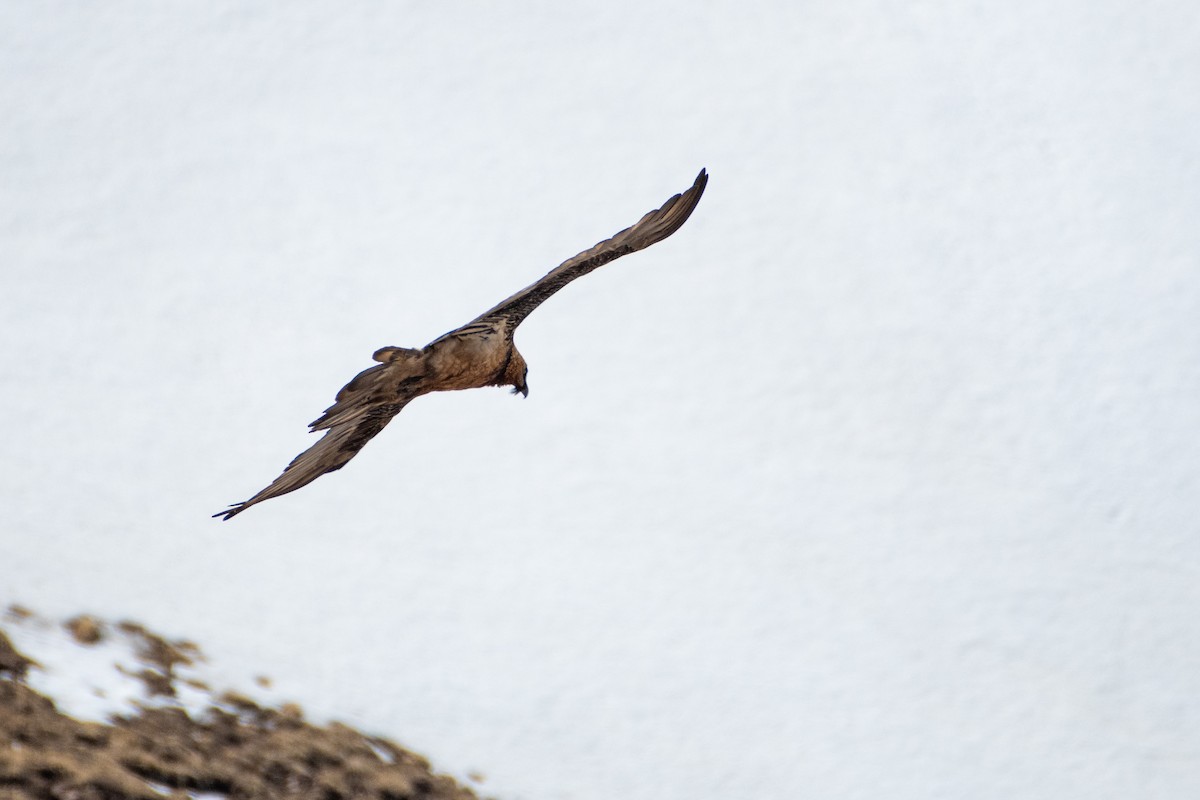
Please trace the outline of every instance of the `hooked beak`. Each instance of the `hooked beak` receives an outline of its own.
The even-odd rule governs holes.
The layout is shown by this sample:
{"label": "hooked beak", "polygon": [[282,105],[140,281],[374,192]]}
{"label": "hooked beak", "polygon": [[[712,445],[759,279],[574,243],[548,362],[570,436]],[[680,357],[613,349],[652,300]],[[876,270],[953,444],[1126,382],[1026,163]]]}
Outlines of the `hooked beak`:
{"label": "hooked beak", "polygon": [[514,386],[512,390],[513,395],[520,394],[524,397],[527,398],[529,390],[527,384],[523,384],[519,386]]}

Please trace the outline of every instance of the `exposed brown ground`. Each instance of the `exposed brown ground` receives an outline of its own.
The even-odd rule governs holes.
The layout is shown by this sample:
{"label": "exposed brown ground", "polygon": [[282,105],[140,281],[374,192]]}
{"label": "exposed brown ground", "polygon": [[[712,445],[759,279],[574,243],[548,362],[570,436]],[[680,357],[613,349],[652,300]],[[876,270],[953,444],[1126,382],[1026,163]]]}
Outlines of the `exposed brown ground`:
{"label": "exposed brown ground", "polygon": [[[428,762],[387,740],[365,734],[339,723],[319,727],[305,721],[298,706],[264,707],[241,695],[226,693],[214,698],[209,707],[194,717],[180,707],[143,707],[105,723],[79,721],[58,711],[52,699],[37,693],[25,682],[30,669],[39,667],[13,646],[0,621],[0,798],[59,798],[74,800],[113,800],[195,796],[241,798],[350,798],[475,800],[476,795],[447,776],[432,773]],[[202,656],[194,643],[167,640],[133,623],[121,623],[116,630],[136,641],[141,669],[125,671],[143,681],[147,697],[175,697],[178,665],[189,665]],[[105,635],[105,624],[90,617],[76,617],[64,625],[80,645],[95,644]],[[27,611],[12,609],[10,621]]]}

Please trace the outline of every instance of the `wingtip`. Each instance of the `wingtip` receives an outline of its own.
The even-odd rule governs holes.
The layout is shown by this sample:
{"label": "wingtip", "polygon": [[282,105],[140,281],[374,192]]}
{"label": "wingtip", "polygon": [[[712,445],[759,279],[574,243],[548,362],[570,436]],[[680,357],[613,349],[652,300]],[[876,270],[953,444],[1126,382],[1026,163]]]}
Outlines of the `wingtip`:
{"label": "wingtip", "polygon": [[223,521],[227,521],[242,511],[247,507],[245,503],[235,503],[228,508],[212,515],[212,518],[218,518]]}

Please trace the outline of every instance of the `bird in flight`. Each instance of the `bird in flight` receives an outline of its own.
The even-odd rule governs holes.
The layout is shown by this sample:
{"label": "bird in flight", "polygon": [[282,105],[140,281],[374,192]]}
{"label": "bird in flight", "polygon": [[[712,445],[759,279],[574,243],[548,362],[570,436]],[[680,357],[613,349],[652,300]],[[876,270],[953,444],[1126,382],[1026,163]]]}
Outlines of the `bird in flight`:
{"label": "bird in flight", "polygon": [[638,222],[568,260],[537,281],[461,327],[444,334],[421,349],[383,347],[372,355],[377,364],[363,371],[338,392],[335,403],[310,425],[311,432],[326,432],[314,445],[296,457],[276,480],[255,495],[212,516],[228,520],[258,503],[299,489],[326,473],[341,469],[412,400],[427,393],[493,386],[512,386],[512,392],[528,396],[527,364],[512,340],[516,328],[539,305],[570,282],[622,256],[641,250],[672,235],[690,217],[706,187],[708,176],[702,169],[689,189],[668,199],[661,207],[644,215]]}

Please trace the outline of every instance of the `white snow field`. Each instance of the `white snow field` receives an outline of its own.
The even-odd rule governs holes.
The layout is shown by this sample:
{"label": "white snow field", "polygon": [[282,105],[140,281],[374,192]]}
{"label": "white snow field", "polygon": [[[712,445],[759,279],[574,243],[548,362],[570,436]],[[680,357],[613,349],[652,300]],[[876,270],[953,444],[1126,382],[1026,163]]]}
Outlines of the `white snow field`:
{"label": "white snow field", "polygon": [[[0,13],[0,410],[4,423],[0,597],[57,618],[87,611],[197,641],[234,685],[262,672],[317,717],[332,715],[426,753],[441,770],[484,773],[483,792],[506,800],[716,798],[1184,799],[1200,794],[1200,5],[1158,1],[844,2],[206,2],[4,3]],[[694,217],[673,237],[571,284],[531,316],[516,338],[530,364],[528,400],[495,388],[416,400],[345,469],[222,524],[209,515],[263,487],[312,440],[305,428],[381,345],[423,346],[689,186],[702,166],[712,178]]]}

